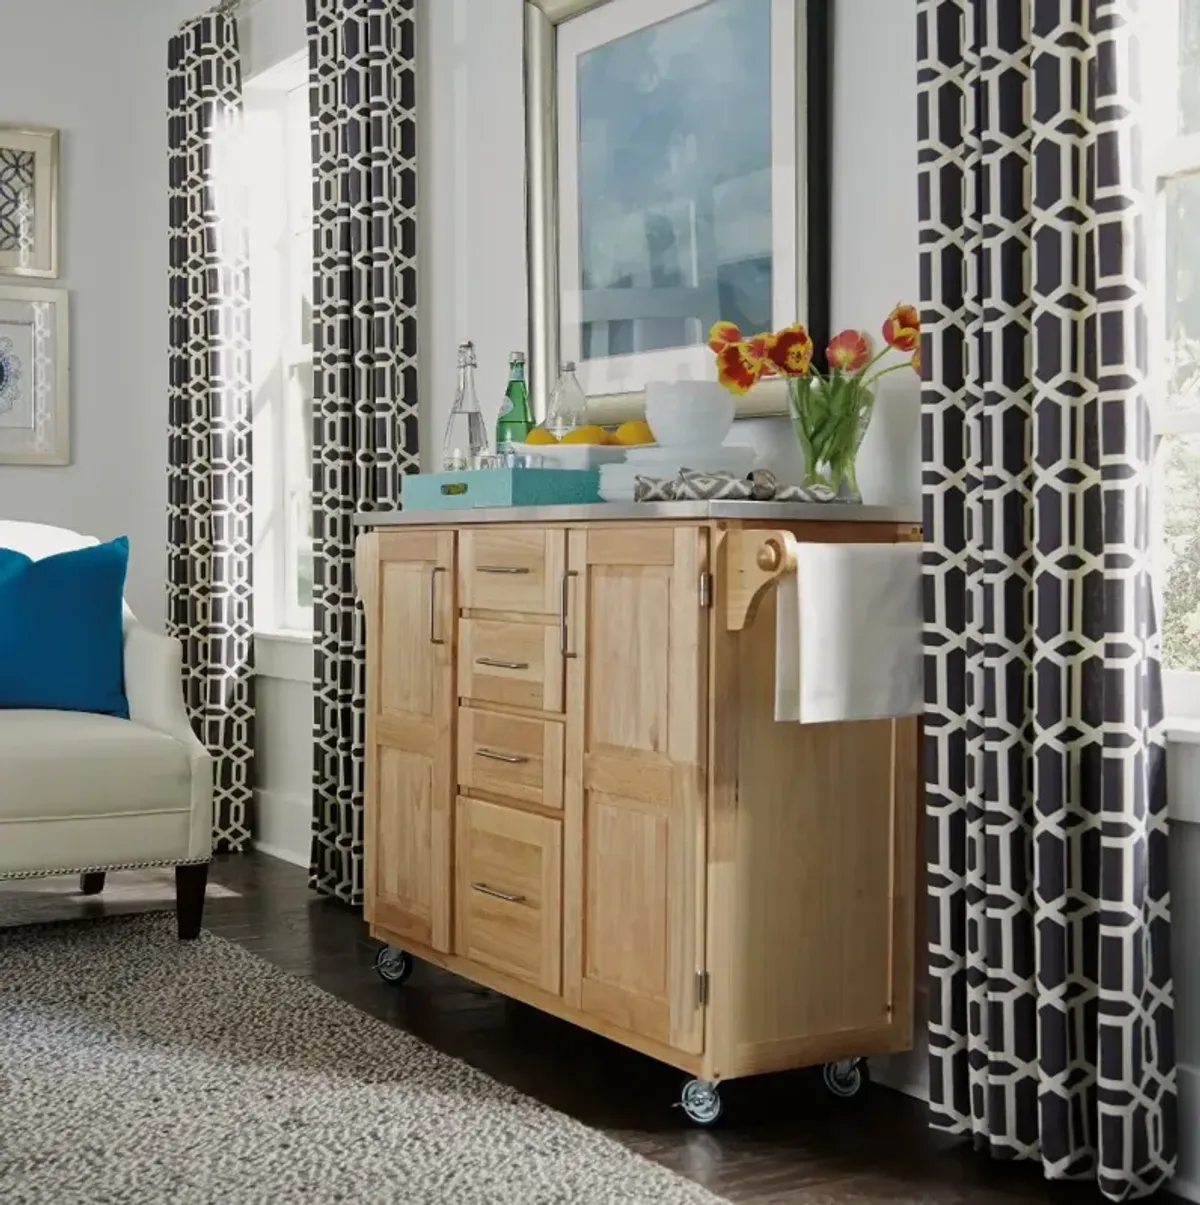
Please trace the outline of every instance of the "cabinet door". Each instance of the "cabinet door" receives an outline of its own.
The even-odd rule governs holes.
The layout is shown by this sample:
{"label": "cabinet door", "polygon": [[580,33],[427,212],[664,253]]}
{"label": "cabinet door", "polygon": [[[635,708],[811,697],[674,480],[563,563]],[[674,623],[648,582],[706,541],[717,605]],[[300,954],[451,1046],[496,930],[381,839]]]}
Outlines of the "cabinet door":
{"label": "cabinet door", "polygon": [[366,915],[369,922],[443,952],[451,949],[452,834],[454,793],[453,752],[455,592],[454,533],[447,531],[381,532],[361,538],[358,551],[359,580],[367,621],[367,755],[365,793]]}
{"label": "cabinet door", "polygon": [[579,1008],[604,1021],[686,1052],[703,1049],[703,1011],[696,982],[704,967],[705,838],[708,620],[701,603],[700,576],[706,569],[707,533],[697,528],[656,527],[575,531],[569,545],[567,734],[564,853],[564,995]]}

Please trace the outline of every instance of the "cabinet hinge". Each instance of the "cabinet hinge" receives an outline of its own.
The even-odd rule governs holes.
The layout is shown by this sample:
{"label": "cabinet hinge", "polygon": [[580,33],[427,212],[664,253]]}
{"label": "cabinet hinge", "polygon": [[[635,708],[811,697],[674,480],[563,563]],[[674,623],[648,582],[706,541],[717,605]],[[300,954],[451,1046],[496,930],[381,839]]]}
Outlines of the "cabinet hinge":
{"label": "cabinet hinge", "polygon": [[696,1003],[697,1007],[704,1006],[709,1003],[710,985],[710,974],[707,971],[703,972],[696,972],[695,977],[695,987]]}
{"label": "cabinet hinge", "polygon": [[708,609],[712,607],[713,597],[713,575],[710,573],[702,573],[699,579],[699,591],[700,607],[704,609]]}

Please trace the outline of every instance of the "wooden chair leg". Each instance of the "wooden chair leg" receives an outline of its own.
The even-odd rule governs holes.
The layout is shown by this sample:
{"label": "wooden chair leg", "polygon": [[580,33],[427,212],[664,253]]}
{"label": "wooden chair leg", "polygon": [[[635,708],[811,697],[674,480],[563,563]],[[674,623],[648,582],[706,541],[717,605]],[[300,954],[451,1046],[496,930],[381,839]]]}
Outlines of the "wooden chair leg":
{"label": "wooden chair leg", "polygon": [[100,894],[104,889],[106,878],[106,872],[88,872],[81,874],[79,890],[82,895],[88,896]]}
{"label": "wooden chair leg", "polygon": [[177,866],[175,870],[176,878],[176,906],[178,935],[181,940],[189,940],[197,938],[200,932],[205,898],[205,892],[209,867],[208,863]]}

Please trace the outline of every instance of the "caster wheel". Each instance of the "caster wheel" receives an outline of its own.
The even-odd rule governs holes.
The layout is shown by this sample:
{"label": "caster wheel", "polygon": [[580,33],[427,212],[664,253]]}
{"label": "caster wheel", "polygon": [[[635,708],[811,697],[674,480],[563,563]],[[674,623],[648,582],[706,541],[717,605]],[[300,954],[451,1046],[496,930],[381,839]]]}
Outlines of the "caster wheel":
{"label": "caster wheel", "polygon": [[684,1085],[681,1096],[680,1105],[688,1118],[697,1125],[708,1126],[714,1124],[721,1116],[723,1108],[717,1084],[697,1079],[691,1079]]}
{"label": "caster wheel", "polygon": [[377,952],[374,967],[381,979],[388,983],[398,985],[402,984],[411,976],[414,966],[413,957],[405,951],[384,946]]}
{"label": "caster wheel", "polygon": [[865,1059],[846,1059],[825,1064],[823,1074],[825,1086],[835,1096],[845,1099],[856,1097],[869,1082],[869,1071]]}

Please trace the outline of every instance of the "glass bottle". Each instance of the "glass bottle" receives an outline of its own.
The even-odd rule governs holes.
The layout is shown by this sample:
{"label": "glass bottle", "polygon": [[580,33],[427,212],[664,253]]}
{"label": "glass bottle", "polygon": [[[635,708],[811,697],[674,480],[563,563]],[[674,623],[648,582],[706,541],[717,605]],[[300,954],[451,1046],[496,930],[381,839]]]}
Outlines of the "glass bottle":
{"label": "glass bottle", "polygon": [[510,356],[509,382],[499,410],[496,427],[496,450],[502,455],[517,451],[515,445],[525,443],[533,424],[525,375],[525,355],[515,350]]}
{"label": "glass bottle", "polygon": [[587,408],[586,397],[575,373],[576,366],[574,362],[567,362],[552,393],[547,410],[546,429],[559,437],[587,423]]}
{"label": "glass bottle", "polygon": [[488,452],[486,428],[479,404],[475,383],[476,354],[474,344],[468,341],[460,344],[458,350],[458,379],[454,404],[448,420],[443,446],[442,471],[455,472],[477,467],[479,458]]}

